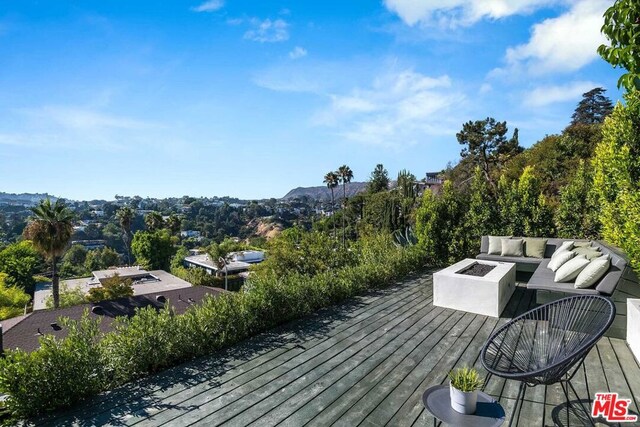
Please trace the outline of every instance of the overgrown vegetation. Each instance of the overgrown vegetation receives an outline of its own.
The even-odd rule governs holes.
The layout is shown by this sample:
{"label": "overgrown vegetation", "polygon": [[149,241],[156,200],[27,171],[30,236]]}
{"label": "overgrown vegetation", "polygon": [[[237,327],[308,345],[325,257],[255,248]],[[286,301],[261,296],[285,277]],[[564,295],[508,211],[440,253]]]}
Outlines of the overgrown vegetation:
{"label": "overgrown vegetation", "polygon": [[[172,315],[170,308],[157,312],[151,308],[139,310],[135,317],[118,319],[114,330],[104,336],[100,335],[97,323],[85,317],[80,322],[64,321],[70,332],[68,337],[61,340],[48,336],[42,338],[40,349],[30,353],[9,350],[6,357],[0,360],[0,391],[8,395],[6,406],[17,417],[27,417],[71,405],[93,394],[201,355],[207,354],[288,321],[361,293],[365,290],[384,286],[423,266],[421,252],[414,246],[399,248],[388,234],[372,234],[350,245],[344,255],[333,260],[332,250],[339,251],[342,246],[340,240],[298,230],[285,235],[270,258],[250,280],[243,291],[205,299],[203,303],[195,306],[182,315]],[[293,270],[282,270],[294,260],[299,267]],[[323,257],[318,264],[315,256]]]}

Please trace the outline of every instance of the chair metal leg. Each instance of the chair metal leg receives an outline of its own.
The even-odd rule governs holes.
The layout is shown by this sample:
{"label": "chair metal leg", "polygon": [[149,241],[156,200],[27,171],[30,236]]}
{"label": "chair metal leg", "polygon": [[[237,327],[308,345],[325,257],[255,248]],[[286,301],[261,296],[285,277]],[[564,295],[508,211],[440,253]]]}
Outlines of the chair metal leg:
{"label": "chair metal leg", "polygon": [[[516,400],[509,423],[509,426],[516,426],[519,418],[524,399],[526,393],[526,389],[527,385],[523,382],[521,382]],[[516,416],[516,412],[518,412],[517,418]],[[516,424],[513,423],[515,419]]]}
{"label": "chair metal leg", "polygon": [[[580,407],[586,416],[586,419],[590,421],[592,425],[596,426],[595,425],[591,417],[591,413],[589,411],[584,405],[576,391],[570,380],[567,383],[569,387],[573,392]],[[591,400],[589,395],[589,403],[591,403]]]}

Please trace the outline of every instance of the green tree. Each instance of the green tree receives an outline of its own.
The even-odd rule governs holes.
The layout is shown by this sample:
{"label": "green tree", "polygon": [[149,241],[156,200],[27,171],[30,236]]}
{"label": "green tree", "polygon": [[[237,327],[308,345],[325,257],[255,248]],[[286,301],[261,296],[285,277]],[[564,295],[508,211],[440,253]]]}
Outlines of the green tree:
{"label": "green tree", "polygon": [[[335,210],[334,205],[335,207],[334,189],[338,186],[339,180],[338,176],[334,171],[326,173],[323,181],[329,190],[330,188],[331,194],[331,211],[332,217]],[[335,218],[332,218],[333,224],[333,234],[334,240],[336,237],[336,233]]]}
{"label": "green tree", "polygon": [[170,260],[173,254],[174,250],[170,235],[168,230],[159,230],[154,232],[144,231],[140,231],[136,232],[132,240],[132,253],[135,257],[137,263],[147,269],[156,270],[162,270],[169,271],[170,267]]}
{"label": "green tree", "polygon": [[468,203],[464,196],[456,191],[451,181],[445,181],[440,193],[436,195],[430,191],[425,191],[421,203],[416,212],[416,234],[419,246],[424,251],[427,261],[432,265],[440,266],[453,263],[472,254],[473,243],[465,220],[468,207]]}
{"label": "green tree", "polygon": [[602,142],[596,147],[593,160],[594,176],[594,191],[600,211],[600,220],[602,224],[602,236],[608,241],[624,250],[629,256],[633,267],[640,270],[640,152],[640,91],[633,91],[625,94],[626,106],[618,104],[611,115],[606,119],[602,129],[603,137]]}
{"label": "green tree", "polygon": [[88,252],[85,260],[84,267],[89,272],[98,270],[107,269],[111,267],[119,266],[121,261],[120,256],[116,251],[108,247],[94,250]]}
{"label": "green tree", "polygon": [[18,316],[23,314],[26,306],[32,298],[21,289],[7,283],[8,274],[4,273],[0,273],[0,320],[2,320]]}
{"label": "green tree", "polygon": [[22,241],[10,244],[0,251],[0,272],[8,274],[5,280],[8,285],[20,288],[29,294],[33,293],[35,284],[34,275],[42,271],[44,261],[42,257],[34,247],[33,243],[27,239]]}
{"label": "green tree", "polygon": [[182,221],[179,215],[173,214],[170,214],[166,222],[166,226],[170,231],[172,235],[176,235],[180,233],[181,229]]}
{"label": "green tree", "polygon": [[479,243],[482,235],[492,234],[496,226],[496,217],[497,213],[495,209],[496,204],[486,179],[480,167],[478,165],[475,170],[471,184],[469,195],[469,207],[466,217],[466,223],[473,240]]}
{"label": "green tree", "polygon": [[601,87],[597,87],[583,94],[581,100],[573,113],[571,125],[582,124],[590,125],[603,123],[605,118],[613,111],[613,105],[610,99],[603,94],[607,91]]}
{"label": "green tree", "polygon": [[593,188],[593,179],[591,171],[585,163],[581,162],[578,168],[567,185],[561,191],[560,203],[555,214],[555,222],[559,237],[578,239],[582,238],[597,239],[599,235],[598,205],[595,200]]}
{"label": "green tree", "polygon": [[609,42],[608,46],[604,44],[598,48],[598,53],[614,67],[622,67],[628,71],[618,79],[618,88],[623,86],[629,91],[640,90],[640,48],[640,32],[638,28],[640,24],[640,3],[636,0],[618,0],[604,13],[604,24],[601,29]]}
{"label": "green tree", "polygon": [[342,216],[341,214],[342,221],[342,225],[343,237],[342,235],[343,242],[343,246],[346,247],[346,231],[345,218],[346,216],[344,211],[347,205],[346,187],[348,183],[350,183],[354,176],[352,171],[350,167],[346,165],[341,165],[336,172],[338,176],[339,180],[342,184],[343,189],[342,210]]}
{"label": "green tree", "polygon": [[367,186],[367,191],[370,193],[375,193],[388,190],[389,184],[390,182],[387,170],[386,170],[382,164],[377,164],[375,168],[372,172]]}
{"label": "green tree", "polygon": [[518,205],[519,213],[518,217],[522,222],[521,228],[524,236],[548,236],[553,234],[553,217],[552,212],[547,203],[545,197],[541,193],[540,182],[533,172],[533,167],[529,166],[523,171],[518,184]]}
{"label": "green tree", "polygon": [[60,270],[61,276],[65,278],[85,276],[89,273],[85,267],[85,263],[88,252],[84,246],[76,244],[70,247],[62,258]]}
{"label": "green tree", "polygon": [[58,263],[71,239],[73,232],[73,222],[74,216],[64,203],[58,200],[52,205],[50,199],[42,200],[38,206],[32,209],[33,215],[24,231],[25,237],[33,242],[34,247],[51,263],[52,271],[52,290],[55,308],[59,308],[59,284]]}
{"label": "green tree", "polygon": [[165,225],[164,220],[162,216],[159,212],[153,211],[146,215],[144,219],[146,227],[148,231],[156,231],[162,229]]}
{"label": "green tree", "polygon": [[[63,283],[60,288],[60,308],[70,307],[86,303],[87,299],[85,294],[82,289],[78,286],[70,288],[67,284]],[[49,309],[53,308],[53,299],[51,295],[46,299],[45,304],[46,308]]]}
{"label": "green tree", "polygon": [[411,199],[415,200],[416,196],[416,179],[415,175],[408,171],[403,169],[398,174],[396,183],[396,187],[402,196],[404,198]]}
{"label": "green tree", "polygon": [[117,273],[112,276],[102,280],[101,282],[101,286],[90,289],[87,299],[92,302],[97,302],[125,297],[133,296],[134,292],[132,285],[132,280],[129,278],[121,278]]}
{"label": "green tree", "polygon": [[500,234],[519,235],[523,235],[523,230],[521,225],[522,221],[518,216],[520,213],[518,205],[519,201],[518,192],[517,181],[509,181],[505,175],[501,175],[497,188],[497,217],[499,221],[498,227],[496,227],[496,233]]}
{"label": "green tree", "polygon": [[518,135],[518,131],[516,128],[510,140],[506,136],[508,129],[506,122],[498,122],[493,118],[489,117],[483,120],[471,121],[464,123],[461,131],[455,135],[460,144],[465,146],[461,152],[461,157],[471,159],[474,164],[480,167],[492,188],[496,188],[492,175],[497,164],[502,164],[508,159],[521,152],[523,148],[519,146]]}
{"label": "green tree", "polygon": [[126,206],[119,209],[116,213],[116,218],[118,219],[122,232],[122,238],[127,258],[127,263],[130,265],[132,261],[131,257],[132,251],[131,245],[132,243],[132,223],[135,216],[135,211],[131,208]]}

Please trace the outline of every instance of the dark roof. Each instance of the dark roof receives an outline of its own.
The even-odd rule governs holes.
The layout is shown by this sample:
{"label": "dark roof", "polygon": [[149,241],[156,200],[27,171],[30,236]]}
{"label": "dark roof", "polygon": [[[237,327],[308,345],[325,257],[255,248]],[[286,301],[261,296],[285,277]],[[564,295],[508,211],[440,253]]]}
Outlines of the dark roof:
{"label": "dark roof", "polygon": [[[43,334],[51,334],[59,338],[65,337],[68,333],[66,328],[52,327],[52,323],[57,325],[59,317],[67,317],[78,321],[87,309],[91,318],[102,318],[100,325],[100,330],[105,333],[111,331],[114,318],[120,316],[134,316],[136,308],[152,306],[158,309],[163,307],[164,303],[155,298],[161,296],[170,301],[170,305],[174,308],[176,314],[183,314],[191,305],[201,302],[207,294],[215,296],[226,291],[220,289],[203,286],[191,286],[193,287],[165,291],[157,293],[141,295],[96,303],[90,303],[54,310],[39,310],[19,318],[11,319],[0,322],[3,326],[3,349],[12,349],[19,348],[29,352],[39,348],[39,337]],[[92,310],[93,307],[100,307],[101,310]],[[5,329],[4,324],[11,327]]]}

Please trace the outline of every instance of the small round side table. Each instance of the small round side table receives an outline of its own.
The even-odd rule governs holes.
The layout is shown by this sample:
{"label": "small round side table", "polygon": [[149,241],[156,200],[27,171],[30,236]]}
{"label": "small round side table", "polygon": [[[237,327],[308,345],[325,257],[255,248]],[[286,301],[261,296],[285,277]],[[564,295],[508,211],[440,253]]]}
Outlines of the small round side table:
{"label": "small round side table", "polygon": [[501,405],[490,396],[482,392],[478,391],[477,407],[476,412],[471,415],[467,415],[456,412],[451,406],[449,385],[440,385],[431,387],[424,392],[422,400],[425,408],[428,411],[434,416],[434,427],[438,419],[448,425],[459,427],[497,427],[503,424],[505,420],[505,413]]}

